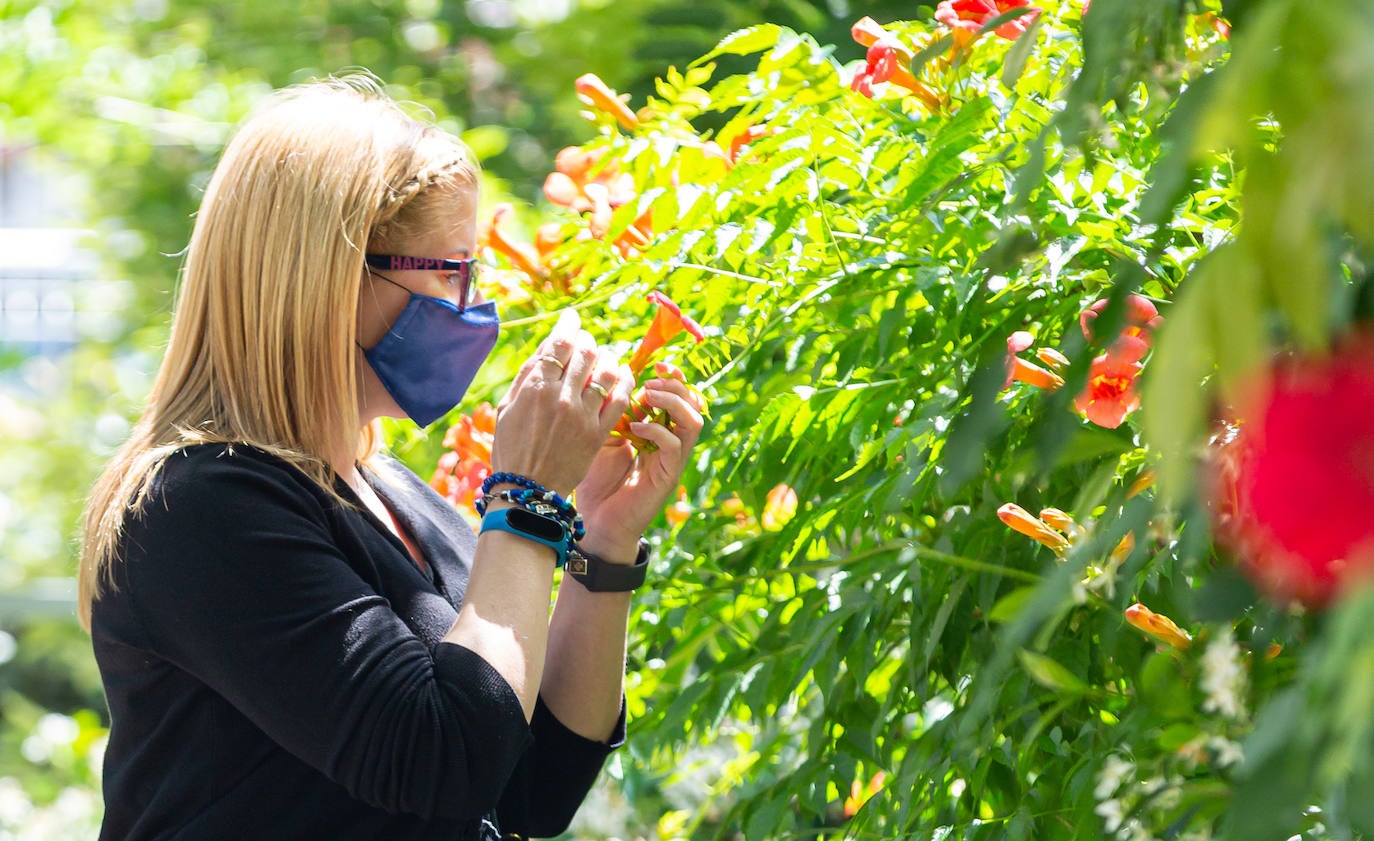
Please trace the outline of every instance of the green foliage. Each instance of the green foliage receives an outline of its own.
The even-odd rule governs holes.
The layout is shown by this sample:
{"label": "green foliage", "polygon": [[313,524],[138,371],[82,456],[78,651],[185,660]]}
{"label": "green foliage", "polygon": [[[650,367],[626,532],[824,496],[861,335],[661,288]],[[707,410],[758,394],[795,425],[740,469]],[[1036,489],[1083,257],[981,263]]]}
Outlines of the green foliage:
{"label": "green foliage", "polygon": [[[1246,16],[1232,62],[1211,5],[1097,0],[1085,22],[1076,3],[1051,4],[1014,44],[985,35],[964,51],[936,24],[896,26],[927,95],[855,95],[832,47],[783,26],[750,26],[724,39],[686,74],[668,72],[629,134],[602,118],[594,147],[633,175],[637,198],[618,209],[605,236],[574,238],[586,220],[560,211],[565,238],[517,323],[543,325],[559,306],[579,306],[606,340],[633,341],[647,319],[644,292],[661,288],[708,328],[709,341],[678,356],[711,398],[712,420],[685,491],[693,513],[682,526],[663,526],[656,588],[639,599],[630,689],[634,758],[669,787],[693,776],[692,757],[726,749],[715,779],[693,807],[659,824],[660,837],[1162,838],[1345,837],[1368,829],[1360,796],[1370,719],[1362,682],[1336,684],[1341,668],[1365,668],[1355,604],[1322,621],[1261,607],[1254,591],[1211,551],[1205,510],[1189,489],[1216,387],[1243,373],[1285,337],[1313,342],[1343,322],[1342,250],[1307,246],[1356,236],[1363,221],[1336,214],[1362,184],[1353,151],[1313,127],[1311,148],[1289,146],[1291,119],[1331,119],[1353,89],[1305,87],[1271,57],[1294,37],[1317,63],[1316,37],[1363,43],[1358,28],[1335,33],[1352,9],[1301,17],[1298,5],[1277,4]],[[1145,409],[1114,431],[1088,424],[1073,409],[1095,356],[1125,324],[1125,296],[1136,291],[1159,303],[1166,322],[1146,369]],[[1005,383],[1008,335],[1020,329],[1069,358],[1065,387],[1052,394]],[[1007,501],[1068,511],[1070,548],[1057,555],[1006,529],[996,512]],[[1256,228],[1256,213],[1280,216],[1298,180],[1269,183],[1275,171],[1303,172],[1316,149],[1351,180],[1309,183],[1302,218]],[[1177,619],[1193,636],[1187,651],[1157,646],[1122,621],[1136,600]],[[650,210],[654,236],[629,251],[617,238]],[[763,130],[727,164],[712,153],[752,126]],[[1167,495],[1130,488],[1146,468],[1159,468]],[[1078,327],[1080,312],[1106,298],[1092,341]],[[1274,103],[1280,89],[1305,102],[1291,115]],[[543,335],[534,328],[508,359],[519,360]],[[1293,260],[1329,260],[1323,271],[1293,271]],[[780,506],[782,485],[797,495],[795,517]],[[1327,79],[1329,63],[1298,73]]]}

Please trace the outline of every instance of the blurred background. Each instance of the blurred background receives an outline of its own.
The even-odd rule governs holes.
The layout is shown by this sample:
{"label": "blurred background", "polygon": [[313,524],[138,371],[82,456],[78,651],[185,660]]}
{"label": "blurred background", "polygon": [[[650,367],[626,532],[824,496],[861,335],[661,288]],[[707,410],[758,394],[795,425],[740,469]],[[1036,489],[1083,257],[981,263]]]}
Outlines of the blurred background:
{"label": "blurred background", "polygon": [[572,92],[574,78],[591,71],[640,102],[669,66],[683,67],[733,30],[766,20],[790,26],[862,55],[847,33],[854,18],[866,14],[882,20],[930,16],[917,3],[875,0],[856,10],[845,0],[362,0],[353,2],[141,0],[0,0],[0,838],[91,838],[100,819],[98,766],[108,716],[87,637],[74,620],[76,530],[84,495],[104,461],[124,439],[152,380],[168,328],[178,269],[202,188],[232,127],[272,88],[350,68],[365,67],[467,140],[484,163],[488,204],[504,199],[530,210],[557,149],[592,136]]}

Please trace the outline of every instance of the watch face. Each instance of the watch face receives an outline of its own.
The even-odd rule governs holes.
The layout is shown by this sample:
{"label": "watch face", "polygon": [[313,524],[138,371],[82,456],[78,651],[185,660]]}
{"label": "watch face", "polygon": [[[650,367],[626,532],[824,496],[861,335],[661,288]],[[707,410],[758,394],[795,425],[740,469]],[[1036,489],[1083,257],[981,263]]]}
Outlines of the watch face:
{"label": "watch face", "polygon": [[521,508],[507,509],[506,515],[508,524],[515,529],[547,542],[554,543],[566,540],[566,532],[561,523],[548,517],[539,515]]}

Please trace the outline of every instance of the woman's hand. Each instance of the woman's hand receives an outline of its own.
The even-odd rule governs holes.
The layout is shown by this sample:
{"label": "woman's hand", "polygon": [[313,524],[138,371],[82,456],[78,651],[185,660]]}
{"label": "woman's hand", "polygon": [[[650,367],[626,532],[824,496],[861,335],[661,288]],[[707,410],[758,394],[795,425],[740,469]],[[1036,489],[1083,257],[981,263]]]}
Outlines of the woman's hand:
{"label": "woman's hand", "polygon": [[629,404],[633,379],[627,367],[617,364],[581,327],[576,311],[565,310],[550,334],[519,371],[508,393],[498,407],[492,455],[493,471],[519,474],[565,496],[583,479],[607,436]]}
{"label": "woman's hand", "polygon": [[608,560],[632,561],[638,539],[675,492],[704,424],[700,394],[687,386],[683,372],[668,363],[659,362],[654,369],[660,378],[647,381],[642,400],[651,408],[665,410],[671,423],[634,422],[629,431],[657,445],[657,450],[636,455],[626,440],[612,437],[601,448],[584,479],[577,485],[576,503],[586,522],[587,536],[583,543],[587,550]]}

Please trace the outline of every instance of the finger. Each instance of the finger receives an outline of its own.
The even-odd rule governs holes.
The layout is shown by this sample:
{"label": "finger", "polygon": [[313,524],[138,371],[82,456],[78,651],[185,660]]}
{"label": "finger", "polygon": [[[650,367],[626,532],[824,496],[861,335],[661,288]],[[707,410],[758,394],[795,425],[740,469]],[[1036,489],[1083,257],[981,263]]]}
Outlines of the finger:
{"label": "finger", "polygon": [[563,378],[563,394],[568,401],[580,401],[600,356],[600,351],[589,332],[577,329],[569,338],[571,348]]}
{"label": "finger", "polygon": [[[616,369],[616,382],[610,389],[610,394],[600,407],[600,420],[606,434],[617,428],[632,403],[632,394],[635,384],[633,375],[627,365],[621,364]],[[628,423],[632,418],[626,417],[624,422]]]}
{"label": "finger", "polygon": [[696,435],[705,423],[701,414],[691,402],[688,396],[668,389],[661,389],[650,386],[645,389],[645,401],[653,407],[666,411],[673,424]]}
{"label": "finger", "polygon": [[609,350],[602,348],[599,353],[598,361],[582,395],[586,399],[594,402],[598,409],[602,409],[619,382],[620,376],[618,360]]}
{"label": "finger", "polygon": [[667,391],[684,396],[690,404],[699,412],[705,413],[705,397],[698,389],[682,380],[674,378],[672,379],[654,379],[645,383],[646,387]]}
{"label": "finger", "polygon": [[655,372],[658,376],[677,380],[685,383],[686,379],[685,375],[680,368],[666,361],[659,361],[655,363]]}
{"label": "finger", "polygon": [[558,320],[530,361],[536,364],[536,368],[542,368],[542,379],[549,381],[556,381],[564,378],[567,367],[572,357],[580,329],[580,318],[575,310],[566,309],[561,312]]}
{"label": "finger", "polygon": [[656,445],[658,449],[656,453],[669,472],[674,472],[670,465],[679,465],[683,462],[681,456],[685,442],[675,432],[658,423],[650,422],[632,422],[629,430],[635,435]]}
{"label": "finger", "polygon": [[581,329],[580,314],[574,309],[566,308],[560,312],[559,317],[550,333],[549,338],[560,336],[570,336]]}

